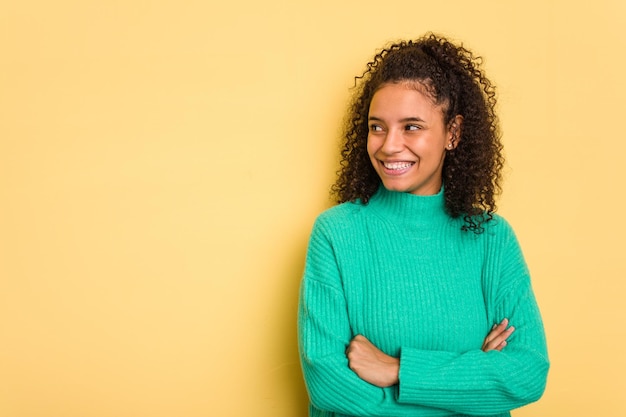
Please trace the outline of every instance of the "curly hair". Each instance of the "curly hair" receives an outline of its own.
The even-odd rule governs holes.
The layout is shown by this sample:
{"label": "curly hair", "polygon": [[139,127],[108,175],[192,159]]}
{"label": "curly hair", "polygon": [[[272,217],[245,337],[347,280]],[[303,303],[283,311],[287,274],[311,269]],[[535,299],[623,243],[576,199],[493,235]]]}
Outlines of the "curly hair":
{"label": "curly hair", "polygon": [[453,217],[463,216],[464,222],[461,230],[482,233],[483,224],[491,220],[496,209],[495,197],[501,192],[501,173],[504,162],[498,119],[495,112],[496,100],[495,86],[487,79],[481,67],[483,60],[461,45],[456,45],[443,37],[430,33],[414,41],[402,41],[392,44],[376,54],[362,75],[355,77],[355,92],[344,127],[344,139],[337,181],[331,189],[338,203],[360,200],[365,205],[379,188],[381,181],[373,167],[367,151],[369,106],[375,93],[385,84],[417,81],[427,92],[436,104],[442,106],[444,123],[448,125],[457,115],[461,115],[463,119],[457,148],[448,150],[444,162],[442,174],[446,212]]}

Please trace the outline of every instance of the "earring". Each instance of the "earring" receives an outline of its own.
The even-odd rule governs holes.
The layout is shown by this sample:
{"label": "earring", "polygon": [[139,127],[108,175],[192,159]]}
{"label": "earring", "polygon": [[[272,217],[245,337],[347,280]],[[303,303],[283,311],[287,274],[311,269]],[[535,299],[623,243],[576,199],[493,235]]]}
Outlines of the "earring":
{"label": "earring", "polygon": [[453,144],[451,143],[450,143],[446,146],[450,149],[452,149]]}

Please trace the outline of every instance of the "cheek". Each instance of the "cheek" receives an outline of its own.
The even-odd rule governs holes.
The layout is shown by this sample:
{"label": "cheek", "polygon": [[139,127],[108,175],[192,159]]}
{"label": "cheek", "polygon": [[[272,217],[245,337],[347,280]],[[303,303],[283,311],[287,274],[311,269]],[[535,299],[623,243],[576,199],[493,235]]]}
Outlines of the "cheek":
{"label": "cheek", "polygon": [[381,146],[381,140],[375,136],[369,136],[368,134],[367,143],[367,151],[369,156],[372,157],[378,150]]}
{"label": "cheek", "polygon": [[445,155],[445,144],[438,140],[423,140],[414,142],[410,148],[416,155],[420,155],[424,158],[434,159],[438,159]]}

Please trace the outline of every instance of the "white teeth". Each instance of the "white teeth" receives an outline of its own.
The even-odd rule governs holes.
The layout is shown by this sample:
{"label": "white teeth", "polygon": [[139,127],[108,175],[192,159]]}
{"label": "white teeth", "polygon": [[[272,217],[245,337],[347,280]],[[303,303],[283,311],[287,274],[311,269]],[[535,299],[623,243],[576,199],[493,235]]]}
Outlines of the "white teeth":
{"label": "white teeth", "polygon": [[409,167],[414,164],[411,162],[383,162],[383,164],[387,169],[398,170],[404,169]]}

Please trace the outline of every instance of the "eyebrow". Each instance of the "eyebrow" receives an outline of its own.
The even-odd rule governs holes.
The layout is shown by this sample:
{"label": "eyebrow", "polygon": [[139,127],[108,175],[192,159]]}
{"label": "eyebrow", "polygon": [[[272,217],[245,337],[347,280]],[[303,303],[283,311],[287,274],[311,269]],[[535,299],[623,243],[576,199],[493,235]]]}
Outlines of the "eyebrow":
{"label": "eyebrow", "polygon": [[[425,122],[424,120],[418,117],[407,117],[400,120],[398,121],[402,123],[409,122]],[[372,116],[368,117],[368,120],[373,121],[382,121],[384,120],[380,118],[375,116]]]}

